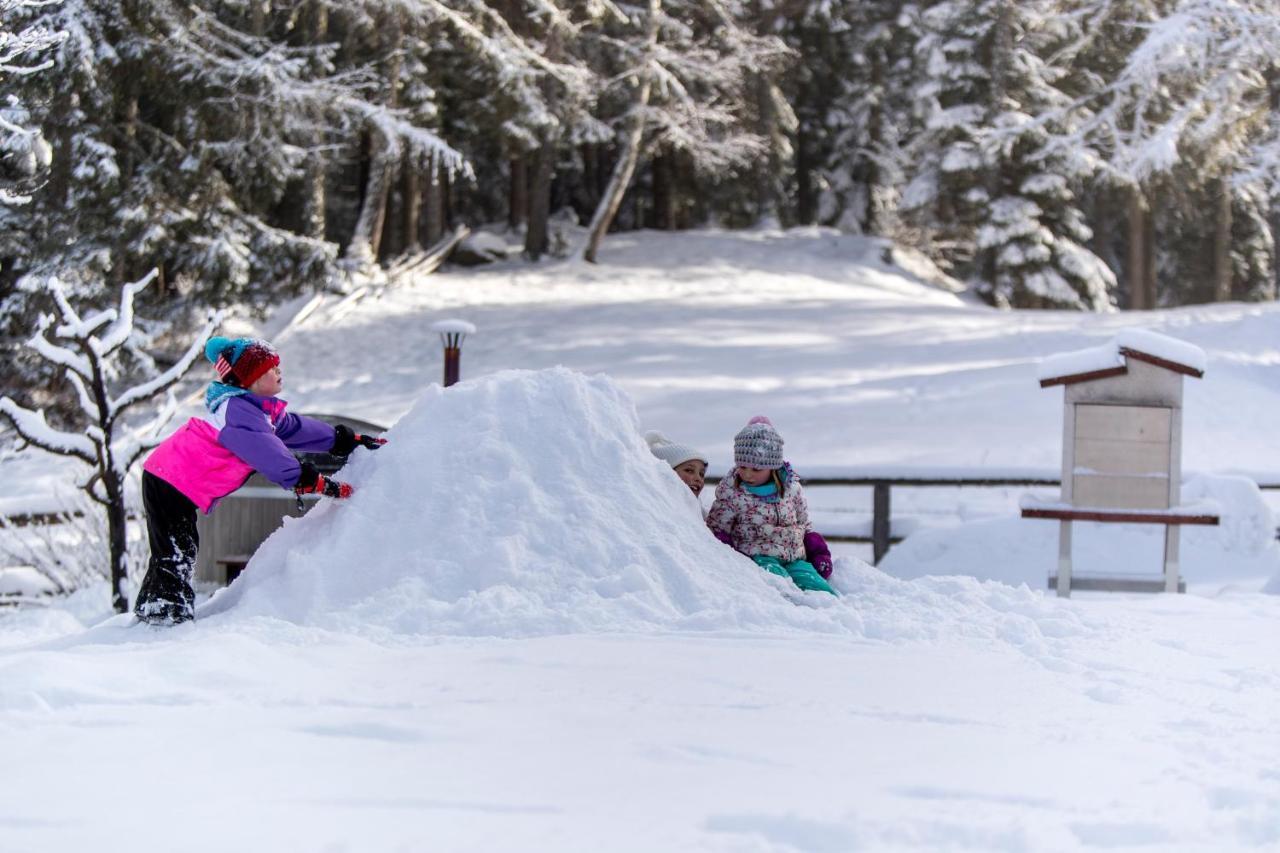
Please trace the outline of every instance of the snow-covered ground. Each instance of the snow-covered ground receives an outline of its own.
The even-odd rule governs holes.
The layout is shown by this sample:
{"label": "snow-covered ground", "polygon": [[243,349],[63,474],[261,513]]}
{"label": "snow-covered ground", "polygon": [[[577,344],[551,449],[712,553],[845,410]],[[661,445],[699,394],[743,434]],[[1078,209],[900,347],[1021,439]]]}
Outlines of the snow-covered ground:
{"label": "snow-covered ground", "polygon": [[[1280,846],[1280,740],[1272,723],[1280,694],[1280,596],[1261,592],[1280,572],[1270,510],[1249,481],[1220,474],[1277,472],[1268,425],[1279,416],[1280,308],[1237,304],[1123,315],[994,312],[880,264],[876,243],[814,231],[610,236],[601,266],[517,265],[436,275],[348,304],[325,304],[278,336],[291,406],[393,425],[383,451],[358,451],[346,473],[358,494],[288,524],[267,543],[239,581],[204,604],[196,624],[160,631],[106,618],[104,592],[89,590],[56,607],[0,612],[0,726],[6,770],[0,777],[0,851],[135,851],[140,843],[196,851],[708,850],[712,851],[1266,849]],[[708,537],[689,493],[643,446],[642,428],[703,447],[723,469],[736,431],[754,413],[772,417],[800,474],[826,466],[1058,470],[1062,390],[1037,387],[1038,359],[1096,345],[1137,326],[1194,343],[1208,355],[1205,379],[1188,381],[1184,433],[1185,500],[1216,500],[1224,526],[1183,535],[1187,596],[1079,595],[1065,602],[1041,591],[1056,549],[1056,524],[1017,519],[1017,491],[894,490],[895,514],[920,516],[919,528],[875,570],[844,549],[834,579],[841,598],[794,592]],[[1151,530],[1081,530],[1078,558],[1155,571],[1160,555]],[[0,462],[5,509],[40,506],[63,473],[39,459]],[[480,327],[463,348],[463,385],[442,392],[434,321],[457,317]],[[827,520],[865,512],[866,496],[852,490],[812,490]]]}

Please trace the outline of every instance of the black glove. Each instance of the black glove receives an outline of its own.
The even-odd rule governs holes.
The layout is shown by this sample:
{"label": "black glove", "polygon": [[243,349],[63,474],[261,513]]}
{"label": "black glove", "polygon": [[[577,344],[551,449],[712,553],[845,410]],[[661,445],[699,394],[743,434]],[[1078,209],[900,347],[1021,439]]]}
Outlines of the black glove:
{"label": "black glove", "polygon": [[311,462],[302,464],[302,470],[294,490],[297,495],[319,493],[328,497],[344,499],[350,497],[354,490],[349,484],[333,480],[322,475]]}
{"label": "black glove", "polygon": [[386,443],[386,439],[356,433],[344,425],[336,425],[335,430],[334,444],[328,453],[345,458],[359,445],[374,451]]}

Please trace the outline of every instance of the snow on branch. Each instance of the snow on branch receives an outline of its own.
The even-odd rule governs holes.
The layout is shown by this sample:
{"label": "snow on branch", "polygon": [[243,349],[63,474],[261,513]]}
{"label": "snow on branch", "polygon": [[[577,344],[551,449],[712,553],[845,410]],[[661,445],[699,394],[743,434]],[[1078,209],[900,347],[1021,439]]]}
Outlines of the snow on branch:
{"label": "snow on branch", "polygon": [[45,314],[37,322],[36,332],[26,343],[47,360],[61,366],[87,380],[91,378],[92,370],[90,363],[84,356],[69,349],[51,342],[43,335],[53,322],[52,316]]}
{"label": "snow on branch", "polygon": [[112,319],[114,325],[95,343],[95,353],[101,358],[113,352],[125,343],[132,334],[134,317],[133,308],[134,296],[159,276],[157,269],[153,269],[137,282],[127,284],[122,287],[119,308]]}
{"label": "snow on branch", "polygon": [[[1261,173],[1272,164],[1266,156],[1257,157],[1259,143],[1271,145],[1265,122],[1269,95],[1264,69],[1273,68],[1276,46],[1280,41],[1280,18],[1271,2],[1224,2],[1220,0],[1186,0],[1173,13],[1143,26],[1146,34],[1114,81],[1100,93],[1101,102],[1084,127],[1093,135],[1105,140],[1114,148],[1115,171],[1133,181],[1168,170],[1182,158],[1185,149],[1211,151],[1214,160],[1232,170],[1244,159]],[[1275,175],[1259,175],[1276,183]]]}
{"label": "snow on branch", "polygon": [[186,77],[226,90],[233,97],[262,104],[288,107],[289,115],[327,115],[336,117],[340,123],[355,119],[375,125],[394,147],[398,139],[413,149],[436,160],[451,172],[460,171],[471,176],[470,165],[464,156],[431,131],[408,120],[406,111],[393,109],[370,100],[365,93],[375,91],[379,81],[367,69],[316,75],[315,68],[330,68],[326,48],[290,48],[261,37],[249,35],[224,24],[207,11],[195,8],[190,21],[170,20],[169,30],[159,46],[170,55]]}
{"label": "snow on branch", "polygon": [[[33,25],[15,33],[8,30],[8,22],[14,20],[16,11],[48,5],[55,0],[0,0],[0,82],[10,75],[27,76],[44,71],[53,64],[50,60],[36,62],[31,57],[60,43],[67,38],[67,33],[39,25]],[[52,150],[38,129],[27,129],[17,122],[22,119],[0,118],[0,150],[16,157],[21,164],[19,171],[21,175],[14,183],[19,185],[34,178],[50,165]],[[16,206],[29,203],[30,195],[0,186],[0,205]],[[7,111],[16,114],[26,114],[16,96],[9,95],[6,103]]]}
{"label": "snow on branch", "polygon": [[148,381],[130,388],[110,402],[110,412],[117,414],[138,402],[152,397],[176,384],[187,372],[202,353],[204,343],[223,320],[223,312],[218,311],[211,314],[187,351],[175,364],[163,373]]}
{"label": "snow on branch", "polygon": [[42,450],[59,455],[67,455],[75,457],[91,465],[96,463],[95,448],[92,442],[83,434],[59,431],[49,426],[43,412],[28,409],[18,404],[7,396],[0,397],[0,414],[7,418],[21,438],[28,443]]}

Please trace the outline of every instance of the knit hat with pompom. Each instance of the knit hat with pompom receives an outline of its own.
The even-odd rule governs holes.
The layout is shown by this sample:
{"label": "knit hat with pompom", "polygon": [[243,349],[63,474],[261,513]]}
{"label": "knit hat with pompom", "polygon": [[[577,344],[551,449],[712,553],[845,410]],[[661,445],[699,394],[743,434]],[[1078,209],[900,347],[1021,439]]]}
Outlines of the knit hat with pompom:
{"label": "knit hat with pompom", "polygon": [[661,433],[656,431],[645,432],[644,437],[653,455],[667,462],[673,469],[690,460],[697,460],[709,465],[706,455],[692,447],[672,442]]}
{"label": "knit hat with pompom", "polygon": [[214,336],[205,346],[205,356],[214,366],[222,382],[246,389],[260,377],[280,363],[280,357],[271,344],[261,339],[245,338],[232,339]]}
{"label": "knit hat with pompom", "polygon": [[767,417],[755,415],[735,437],[734,444],[734,455],[735,465],[745,467],[775,470],[783,467],[783,440]]}

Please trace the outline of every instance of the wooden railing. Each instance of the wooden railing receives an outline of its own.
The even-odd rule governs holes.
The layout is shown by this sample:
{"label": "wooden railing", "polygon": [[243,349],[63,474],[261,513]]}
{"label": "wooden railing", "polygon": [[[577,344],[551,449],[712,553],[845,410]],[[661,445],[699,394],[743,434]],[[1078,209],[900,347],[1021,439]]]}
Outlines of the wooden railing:
{"label": "wooden railing", "polygon": [[[893,533],[891,509],[891,488],[970,487],[982,488],[1020,486],[1061,486],[1060,474],[1043,469],[1028,469],[932,468],[915,471],[898,467],[852,467],[814,466],[803,468],[796,466],[804,487],[870,487],[872,491],[872,518],[869,534],[836,532],[823,534],[828,541],[872,544],[873,563],[878,564],[892,546],[904,538]],[[1260,490],[1280,490],[1280,475],[1264,475],[1238,474],[1254,480]],[[706,482],[712,486],[720,481],[721,476],[708,476]],[[1196,472],[1187,472],[1184,478]],[[812,473],[805,477],[806,470]]]}

